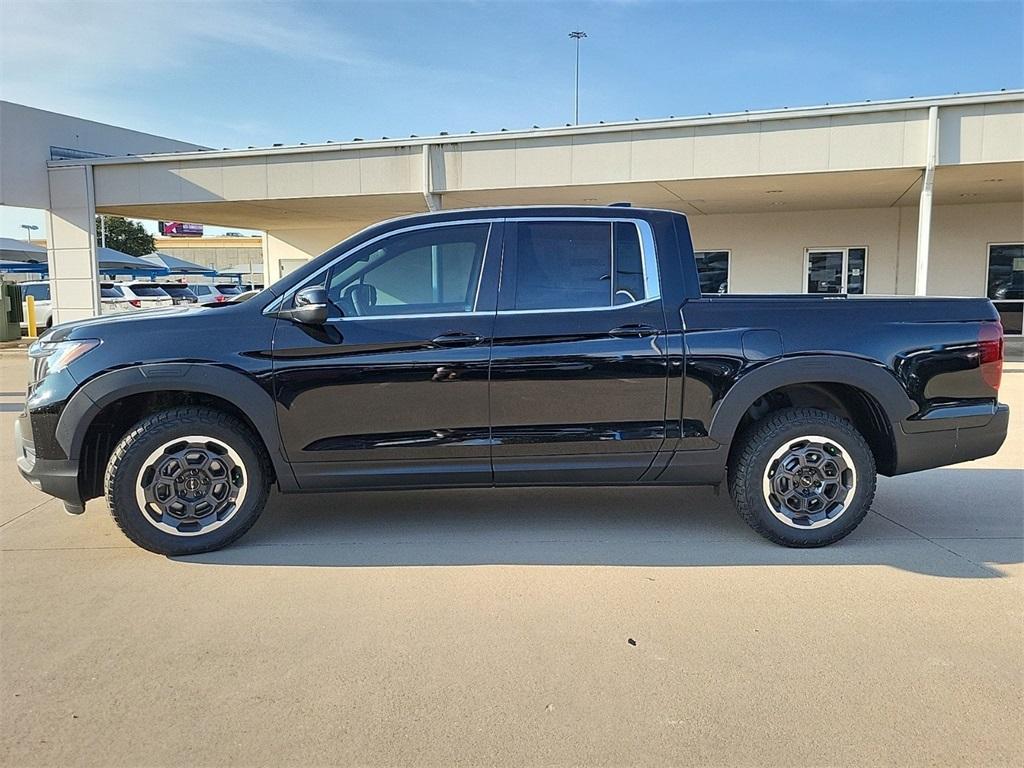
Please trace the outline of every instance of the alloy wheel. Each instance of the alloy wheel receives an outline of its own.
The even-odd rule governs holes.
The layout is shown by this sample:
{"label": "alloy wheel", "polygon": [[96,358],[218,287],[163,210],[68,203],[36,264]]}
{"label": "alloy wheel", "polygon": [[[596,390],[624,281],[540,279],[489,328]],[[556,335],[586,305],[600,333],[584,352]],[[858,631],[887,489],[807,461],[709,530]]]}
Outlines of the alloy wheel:
{"label": "alloy wheel", "polygon": [[228,522],[243,504],[247,489],[247,475],[244,464],[238,453],[223,441],[208,436],[194,435],[168,441],[152,452],[143,464],[137,478],[136,498],[146,520],[161,531],[177,536],[194,536],[211,532]]}
{"label": "alloy wheel", "polygon": [[762,486],[764,498],[774,516],[785,525],[801,529],[814,529],[833,524],[848,508],[856,492],[857,478],[854,462],[845,448],[833,439],[816,435],[810,435],[788,441],[771,456],[765,469]]}

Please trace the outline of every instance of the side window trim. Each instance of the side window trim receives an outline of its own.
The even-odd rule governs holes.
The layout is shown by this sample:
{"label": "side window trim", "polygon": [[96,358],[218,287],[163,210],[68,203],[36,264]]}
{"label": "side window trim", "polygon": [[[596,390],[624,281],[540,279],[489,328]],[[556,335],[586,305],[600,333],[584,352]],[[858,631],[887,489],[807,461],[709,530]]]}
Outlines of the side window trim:
{"label": "side window trim", "polygon": [[[626,217],[546,216],[529,216],[506,218],[483,218],[452,222],[448,221],[414,225],[386,232],[341,254],[298,285],[294,286],[278,299],[272,302],[263,310],[263,314],[272,314],[288,304],[299,290],[322,283],[334,267],[354,254],[386,238],[418,230],[469,224],[489,223],[490,228],[474,306],[478,306],[483,275],[487,269],[496,227],[503,229],[503,241],[495,248],[503,291],[506,274],[504,260],[509,248],[508,229],[521,222],[568,222],[629,223],[636,227],[640,237],[641,259],[646,297],[641,301],[617,305],[555,309],[502,309],[499,305],[496,311],[505,314],[594,311],[627,309],[662,300],[655,237],[650,223],[643,219]],[[376,320],[405,318],[458,317],[494,314],[494,310],[475,310],[471,312],[380,315],[372,316]],[[353,320],[366,318],[343,318],[336,320]]]}
{"label": "side window trim", "polygon": [[308,287],[325,284],[335,267],[350,257],[387,238],[412,232],[438,228],[485,224],[489,226],[484,246],[484,254],[473,305],[475,310],[469,312],[447,312],[408,314],[380,315],[332,318],[332,321],[377,320],[441,317],[461,317],[493,314],[493,310],[489,311],[477,311],[483,275],[487,268],[492,239],[495,233],[495,229],[505,222],[504,218],[480,218],[457,221],[446,221],[415,225],[389,231],[381,234],[339,255],[304,281],[290,289],[278,299],[270,303],[263,311],[264,315],[273,314],[289,304],[297,292]]}
{"label": "side window trim", "polygon": [[499,309],[498,313],[504,315],[537,314],[550,313],[564,313],[593,312],[619,310],[644,306],[651,303],[660,302],[660,297],[653,297],[651,298],[638,301],[615,305],[590,306],[586,307],[552,308],[528,309]]}
{"label": "side window trim", "polygon": [[[652,227],[646,220],[626,217],[589,217],[581,216],[541,217],[514,217],[506,220],[506,228],[513,227],[520,223],[553,222],[592,222],[608,224],[612,251],[609,299],[612,303],[598,306],[528,309],[502,308],[499,303],[498,314],[507,315],[578,312],[588,312],[625,309],[643,306],[661,300],[660,282],[655,241]],[[614,300],[615,265],[614,256],[614,227],[615,223],[627,223],[635,226],[640,240],[641,258],[645,296],[642,300],[615,305]],[[513,252],[515,238],[509,238],[506,232],[506,246],[503,253],[502,276],[507,274],[503,256],[509,252],[510,239]],[[503,279],[502,291],[507,288]],[[518,254],[514,253],[513,258],[518,258]]]}

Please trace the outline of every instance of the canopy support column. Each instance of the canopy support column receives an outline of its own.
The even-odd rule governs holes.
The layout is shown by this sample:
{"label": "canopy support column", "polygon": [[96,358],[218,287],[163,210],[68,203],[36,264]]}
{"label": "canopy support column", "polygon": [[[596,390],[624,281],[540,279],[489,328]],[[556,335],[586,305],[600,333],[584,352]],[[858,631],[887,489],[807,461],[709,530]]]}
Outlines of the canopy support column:
{"label": "canopy support column", "polygon": [[928,265],[930,249],[930,241],[934,179],[937,153],[938,107],[933,105],[929,109],[926,154],[920,197],[916,262],[915,281],[915,295],[922,296],[927,294]]}
{"label": "canopy support column", "polygon": [[95,202],[92,167],[83,165],[48,168],[50,205],[47,216],[49,277],[54,324],[96,316],[100,313],[99,277],[95,228]]}
{"label": "canopy support column", "polygon": [[442,209],[442,199],[440,194],[436,190],[434,165],[436,161],[435,154],[432,150],[433,145],[428,144],[424,144],[422,148],[423,190],[423,195],[428,211],[438,211]]}

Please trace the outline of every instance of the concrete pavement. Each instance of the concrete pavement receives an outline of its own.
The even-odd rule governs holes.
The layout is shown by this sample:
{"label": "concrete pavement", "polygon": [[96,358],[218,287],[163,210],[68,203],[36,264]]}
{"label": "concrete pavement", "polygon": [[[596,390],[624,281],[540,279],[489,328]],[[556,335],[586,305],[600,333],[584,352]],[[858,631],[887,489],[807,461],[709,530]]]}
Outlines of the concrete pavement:
{"label": "concrete pavement", "polygon": [[0,351],[0,765],[680,765],[1019,765],[1024,755],[1024,366],[1013,365],[1004,376],[1004,398],[1015,408],[1011,439],[996,458],[881,482],[874,510],[853,536],[825,550],[797,551],[773,546],[745,528],[723,498],[705,490],[615,489],[371,493],[275,498],[261,520],[241,542],[221,553],[171,560],[140,551],[120,535],[99,499],[78,519],[16,477],[8,434],[24,388],[24,356]]}

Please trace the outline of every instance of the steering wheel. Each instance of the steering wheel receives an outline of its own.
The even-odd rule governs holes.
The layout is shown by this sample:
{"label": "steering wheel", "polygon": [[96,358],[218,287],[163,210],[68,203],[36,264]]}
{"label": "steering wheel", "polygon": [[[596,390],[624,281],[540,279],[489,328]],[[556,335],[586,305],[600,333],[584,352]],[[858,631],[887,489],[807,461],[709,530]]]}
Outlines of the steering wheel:
{"label": "steering wheel", "polygon": [[618,306],[620,297],[624,297],[628,300],[621,302],[626,304],[631,303],[636,303],[637,300],[631,292],[625,289],[618,289],[614,295],[615,302]]}
{"label": "steering wheel", "polygon": [[344,309],[351,308],[353,316],[364,316],[370,314],[377,303],[377,290],[373,285],[365,283],[355,283],[344,289],[341,299]]}

